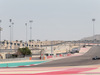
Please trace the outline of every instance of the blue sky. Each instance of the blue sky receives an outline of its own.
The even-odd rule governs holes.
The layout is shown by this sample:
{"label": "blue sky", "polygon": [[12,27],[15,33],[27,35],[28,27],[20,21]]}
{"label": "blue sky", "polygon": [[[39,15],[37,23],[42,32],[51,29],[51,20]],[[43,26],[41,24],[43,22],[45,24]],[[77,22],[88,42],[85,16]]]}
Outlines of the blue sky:
{"label": "blue sky", "polygon": [[91,36],[93,35],[93,27],[92,18],[94,18],[96,19],[95,24],[95,34],[100,34],[100,0],[0,0],[0,18],[2,21],[2,23],[0,23],[3,29],[2,34],[2,40],[7,39],[5,40],[10,40],[10,31],[9,24],[10,26],[9,19],[12,19],[14,23],[14,31],[13,40],[24,40],[25,42],[26,36],[26,30],[25,23],[28,23],[28,41],[30,38],[30,34],[29,29],[30,25],[29,20],[33,20],[34,21],[32,25],[32,39],[36,40],[39,39],[43,41],[44,40],[78,40],[84,37]]}

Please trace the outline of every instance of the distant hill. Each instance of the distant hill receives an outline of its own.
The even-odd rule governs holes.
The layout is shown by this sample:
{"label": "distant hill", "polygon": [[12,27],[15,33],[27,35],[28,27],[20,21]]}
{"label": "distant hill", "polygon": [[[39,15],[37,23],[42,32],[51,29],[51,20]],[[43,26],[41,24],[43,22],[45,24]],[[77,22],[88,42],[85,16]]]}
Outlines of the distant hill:
{"label": "distant hill", "polygon": [[80,40],[93,40],[94,38],[92,37],[95,37],[96,40],[100,40],[100,34],[97,35],[88,37],[86,37]]}

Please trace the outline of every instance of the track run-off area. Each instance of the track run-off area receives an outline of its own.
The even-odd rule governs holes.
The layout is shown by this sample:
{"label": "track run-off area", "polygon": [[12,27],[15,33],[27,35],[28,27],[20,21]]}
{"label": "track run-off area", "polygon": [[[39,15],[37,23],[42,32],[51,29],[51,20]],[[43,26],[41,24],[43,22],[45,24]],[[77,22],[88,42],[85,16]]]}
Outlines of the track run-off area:
{"label": "track run-off area", "polygon": [[100,46],[93,46],[93,47],[88,50],[90,51],[88,51],[84,54],[83,55],[79,55],[71,56],[56,60],[52,60],[52,61],[36,65],[27,67],[13,68],[0,68],[0,75],[62,75],[69,74],[73,75],[71,74],[76,74],[80,75],[83,74],[81,75],[85,74],[83,75],[92,74],[96,74],[94,75],[99,74],[100,74],[100,60],[92,60],[92,58],[96,56],[100,57]]}

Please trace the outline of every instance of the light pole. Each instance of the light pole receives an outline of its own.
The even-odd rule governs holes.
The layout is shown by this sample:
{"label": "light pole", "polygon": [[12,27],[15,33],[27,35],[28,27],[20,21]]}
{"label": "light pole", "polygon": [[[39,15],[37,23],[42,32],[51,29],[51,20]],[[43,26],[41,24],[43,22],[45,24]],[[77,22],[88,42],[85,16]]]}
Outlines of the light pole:
{"label": "light pole", "polygon": [[[12,41],[11,36],[12,36],[11,33],[11,28],[12,26],[10,24],[9,28],[10,26],[10,49],[12,52],[12,48],[11,41]],[[12,23],[12,19],[9,19],[9,22]]]}
{"label": "light pole", "polygon": [[32,40],[32,25],[33,21],[32,20],[28,21],[30,22],[30,40]]}
{"label": "light pole", "polygon": [[25,23],[26,29],[26,48],[27,46],[27,23]]}
{"label": "light pole", "polygon": [[12,21],[12,42],[13,40],[13,29],[14,23]]}
{"label": "light pole", "polygon": [[10,28],[10,50],[11,48],[11,25],[9,26]]}
{"label": "light pole", "polygon": [[30,42],[31,46],[32,48],[32,44],[31,45],[32,40],[32,26],[33,20],[28,21],[30,22]]}
{"label": "light pole", "polygon": [[95,26],[94,25],[95,19],[94,18],[92,19],[93,23],[93,43],[95,43]]}

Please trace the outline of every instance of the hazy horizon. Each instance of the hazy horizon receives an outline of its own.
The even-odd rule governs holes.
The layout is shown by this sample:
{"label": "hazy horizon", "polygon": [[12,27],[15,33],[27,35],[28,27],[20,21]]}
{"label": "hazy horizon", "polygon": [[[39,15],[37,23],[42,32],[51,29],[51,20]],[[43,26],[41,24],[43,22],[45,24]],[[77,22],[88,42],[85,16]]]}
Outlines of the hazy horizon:
{"label": "hazy horizon", "polygon": [[0,10],[1,8],[0,16],[0,20],[2,20],[2,22],[0,24],[1,25],[3,29],[2,34],[2,40],[10,40],[10,30],[9,26],[10,24],[9,19],[12,19],[13,23],[14,21],[14,26],[13,31],[14,29],[13,36],[13,40],[26,40],[26,30],[25,23],[28,23],[28,27],[27,25],[28,31],[28,35],[27,40],[30,40],[30,31],[29,29],[30,25],[29,20],[33,20],[32,27],[32,39],[35,40],[39,39],[40,40],[77,40],[84,38],[84,37],[93,36],[93,24],[92,19],[94,18],[96,19],[95,24],[95,34],[100,34],[100,20],[99,22],[100,18],[99,16],[100,12],[99,6],[100,8],[100,0],[0,0]]}

